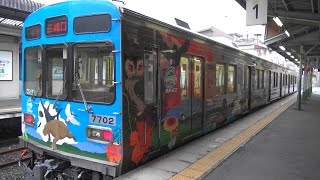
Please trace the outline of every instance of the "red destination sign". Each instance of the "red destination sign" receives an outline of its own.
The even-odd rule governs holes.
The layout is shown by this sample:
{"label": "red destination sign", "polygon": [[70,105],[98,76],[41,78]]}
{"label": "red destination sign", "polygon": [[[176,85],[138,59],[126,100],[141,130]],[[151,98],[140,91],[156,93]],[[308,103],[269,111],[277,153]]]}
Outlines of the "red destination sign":
{"label": "red destination sign", "polygon": [[65,16],[61,16],[59,17],[51,18],[46,20],[46,35],[49,36],[53,36],[66,35],[67,33],[67,28],[68,26],[67,21],[67,17]]}

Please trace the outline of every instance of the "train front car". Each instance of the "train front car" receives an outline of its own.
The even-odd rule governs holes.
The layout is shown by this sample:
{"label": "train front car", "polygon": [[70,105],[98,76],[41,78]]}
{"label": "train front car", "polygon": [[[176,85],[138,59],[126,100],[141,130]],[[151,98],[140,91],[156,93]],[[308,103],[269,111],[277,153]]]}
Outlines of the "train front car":
{"label": "train front car", "polygon": [[58,177],[66,179],[95,179],[113,177],[118,175],[122,157],[122,137],[121,104],[122,98],[120,48],[120,13],[118,8],[106,0],[84,1],[78,1],[74,0],[43,7],[29,16],[24,23],[22,52],[23,62],[23,68],[22,121],[22,128],[23,134],[20,138],[22,145],[32,150],[32,160],[28,166],[30,171],[29,176],[33,179],[40,179]]}

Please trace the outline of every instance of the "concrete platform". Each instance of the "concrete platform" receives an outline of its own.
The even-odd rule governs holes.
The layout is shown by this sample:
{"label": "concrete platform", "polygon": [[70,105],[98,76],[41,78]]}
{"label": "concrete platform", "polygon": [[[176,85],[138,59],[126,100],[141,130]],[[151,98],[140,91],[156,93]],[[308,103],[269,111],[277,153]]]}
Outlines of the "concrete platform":
{"label": "concrete platform", "polygon": [[20,117],[21,115],[21,100],[19,99],[0,99],[0,120],[3,119],[11,118],[16,117]]}
{"label": "concrete platform", "polygon": [[216,167],[238,149],[241,147],[253,137],[296,101],[296,94],[294,94],[276,102],[264,108],[249,115],[213,132],[185,145],[146,164],[117,178],[118,179],[137,179],[141,180],[148,179],[199,179],[203,177]]}
{"label": "concrete platform", "polygon": [[320,147],[320,88],[313,88],[313,94],[302,105],[302,111],[297,111],[296,105],[292,106],[272,122],[268,127],[264,129],[250,141],[231,156],[219,166],[208,174],[204,179],[209,180],[213,179],[226,180],[234,179],[241,180],[262,180],[279,179],[302,180],[300,179],[316,180],[320,180],[320,155],[319,157]]}

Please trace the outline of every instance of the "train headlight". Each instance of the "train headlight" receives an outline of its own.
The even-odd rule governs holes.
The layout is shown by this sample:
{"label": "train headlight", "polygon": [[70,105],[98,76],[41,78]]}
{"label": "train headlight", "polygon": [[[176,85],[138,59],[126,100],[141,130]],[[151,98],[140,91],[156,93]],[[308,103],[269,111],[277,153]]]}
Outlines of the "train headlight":
{"label": "train headlight", "polygon": [[88,126],[87,129],[87,138],[91,141],[97,142],[100,143],[104,143],[104,144],[108,143],[113,142],[113,134],[112,129],[106,127],[92,126]]}
{"label": "train headlight", "polygon": [[34,126],[35,125],[34,120],[34,118],[35,120],[34,115],[25,113],[24,116],[24,120],[25,124],[29,125],[30,126]]}

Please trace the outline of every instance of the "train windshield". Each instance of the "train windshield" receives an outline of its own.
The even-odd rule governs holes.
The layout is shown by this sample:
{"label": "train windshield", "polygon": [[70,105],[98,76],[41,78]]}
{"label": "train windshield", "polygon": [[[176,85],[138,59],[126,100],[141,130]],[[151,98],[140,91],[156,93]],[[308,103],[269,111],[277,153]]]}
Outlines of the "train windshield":
{"label": "train windshield", "polygon": [[43,50],[39,47],[30,47],[25,49],[25,69],[24,76],[25,74],[24,88],[26,95],[34,96],[38,97],[42,95],[42,71],[43,67],[41,55]]}
{"label": "train windshield", "polygon": [[74,55],[74,75],[72,89],[72,95],[74,100],[104,103],[113,103],[115,95],[114,84],[114,64],[113,45],[110,43],[95,43],[93,44],[76,44],[73,49]]}

